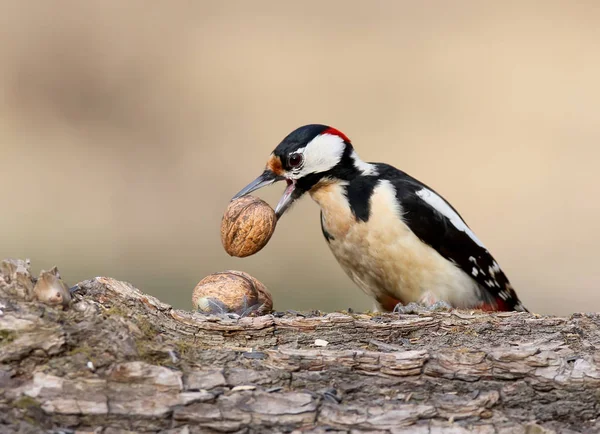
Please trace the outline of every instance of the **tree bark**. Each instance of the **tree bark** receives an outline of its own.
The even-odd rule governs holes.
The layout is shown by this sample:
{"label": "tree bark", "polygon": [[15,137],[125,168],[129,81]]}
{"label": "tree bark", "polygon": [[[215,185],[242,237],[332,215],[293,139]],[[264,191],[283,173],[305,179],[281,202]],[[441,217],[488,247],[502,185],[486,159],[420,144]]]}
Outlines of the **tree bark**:
{"label": "tree bark", "polygon": [[26,300],[33,283],[26,262],[13,260],[13,267],[3,267],[0,277],[0,432],[165,432],[172,433],[253,432],[500,433],[600,432],[600,422],[595,421],[600,411],[600,315],[578,313],[566,318],[520,313],[488,313],[464,311],[424,312],[409,315],[338,312],[291,312],[233,319],[177,310],[127,283],[100,276],[80,283],[70,306],[64,309]]}

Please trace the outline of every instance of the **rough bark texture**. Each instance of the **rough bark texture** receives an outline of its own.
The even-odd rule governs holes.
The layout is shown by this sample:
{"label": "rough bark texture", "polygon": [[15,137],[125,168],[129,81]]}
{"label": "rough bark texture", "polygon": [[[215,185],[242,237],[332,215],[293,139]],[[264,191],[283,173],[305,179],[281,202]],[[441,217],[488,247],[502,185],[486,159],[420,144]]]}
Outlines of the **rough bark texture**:
{"label": "rough bark texture", "polygon": [[423,313],[411,315],[335,313],[284,313],[236,320],[177,310],[125,283],[101,276],[81,283],[70,307],[64,309],[26,300],[32,283],[26,263],[14,263],[0,272],[0,432],[167,432],[171,433],[220,432],[258,432],[499,433],[600,432],[600,422],[596,422],[600,409],[600,315],[579,313],[568,318],[546,317],[523,313],[487,314],[463,311]]}

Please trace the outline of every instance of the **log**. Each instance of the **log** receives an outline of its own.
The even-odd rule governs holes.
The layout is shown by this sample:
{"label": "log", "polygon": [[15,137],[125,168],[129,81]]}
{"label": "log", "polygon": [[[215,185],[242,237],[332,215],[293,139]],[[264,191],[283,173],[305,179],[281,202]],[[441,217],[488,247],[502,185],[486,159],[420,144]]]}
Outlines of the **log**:
{"label": "log", "polygon": [[600,432],[600,351],[599,314],[574,314],[567,318],[521,313],[485,313],[477,311],[423,312],[403,315],[344,312],[278,312],[256,317],[211,316],[176,309],[125,282],[102,276],[79,283],[69,307],[54,307],[30,299],[34,280],[27,261],[5,260],[0,270],[0,432],[74,432],[251,433],[258,432],[423,433],[513,433]]}

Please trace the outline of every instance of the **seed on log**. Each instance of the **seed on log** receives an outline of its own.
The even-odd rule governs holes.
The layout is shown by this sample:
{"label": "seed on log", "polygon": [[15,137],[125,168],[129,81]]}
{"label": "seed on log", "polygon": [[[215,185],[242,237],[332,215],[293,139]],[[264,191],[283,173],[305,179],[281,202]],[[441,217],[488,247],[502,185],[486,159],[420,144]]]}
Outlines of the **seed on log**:
{"label": "seed on log", "polygon": [[193,290],[192,301],[195,310],[208,314],[217,314],[234,313],[241,316],[263,315],[271,312],[273,307],[271,295],[265,286],[255,278],[244,272],[232,270],[228,270],[223,272],[211,274],[200,281]]}
{"label": "seed on log", "polygon": [[230,256],[241,257],[249,256],[258,252],[267,244],[275,230],[277,219],[274,211],[269,204],[258,198],[253,196],[245,196],[238,199],[231,201],[223,216],[221,226],[221,238],[224,249]]}

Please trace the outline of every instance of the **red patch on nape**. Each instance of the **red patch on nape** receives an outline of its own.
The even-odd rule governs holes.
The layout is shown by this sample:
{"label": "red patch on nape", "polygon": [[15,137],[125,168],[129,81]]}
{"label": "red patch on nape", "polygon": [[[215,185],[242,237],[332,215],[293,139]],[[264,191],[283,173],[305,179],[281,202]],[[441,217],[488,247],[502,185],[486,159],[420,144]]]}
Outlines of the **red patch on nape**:
{"label": "red patch on nape", "polygon": [[346,142],[349,143],[351,143],[350,139],[343,133],[336,129],[331,127],[320,133],[323,134],[328,134],[335,135],[341,138]]}

